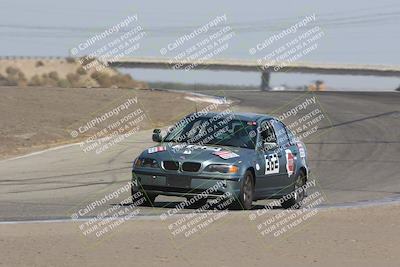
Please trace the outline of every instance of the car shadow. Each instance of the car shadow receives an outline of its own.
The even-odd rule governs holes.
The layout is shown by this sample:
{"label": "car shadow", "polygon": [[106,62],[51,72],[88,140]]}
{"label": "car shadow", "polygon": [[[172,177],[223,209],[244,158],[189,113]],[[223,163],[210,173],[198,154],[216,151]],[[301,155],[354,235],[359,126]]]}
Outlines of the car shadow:
{"label": "car shadow", "polygon": [[[179,207],[183,201],[156,201],[153,206],[148,208],[158,208],[173,209]],[[227,208],[220,208],[219,209],[218,204],[211,204],[208,208],[203,210],[216,210],[214,209],[220,210],[224,210]],[[191,206],[186,206],[181,209],[188,210],[195,210],[201,208],[201,206],[199,205],[195,205]],[[260,205],[256,204],[255,206],[254,204],[251,210],[258,210],[265,209],[265,205]],[[112,204],[113,206],[117,205],[122,206],[130,206],[134,203],[125,203],[123,204]],[[280,206],[274,206],[270,207],[269,205],[269,209],[274,209],[272,210],[278,209],[282,209],[282,207]],[[242,210],[240,209],[236,209],[237,211]],[[232,210],[234,209],[229,209]]]}

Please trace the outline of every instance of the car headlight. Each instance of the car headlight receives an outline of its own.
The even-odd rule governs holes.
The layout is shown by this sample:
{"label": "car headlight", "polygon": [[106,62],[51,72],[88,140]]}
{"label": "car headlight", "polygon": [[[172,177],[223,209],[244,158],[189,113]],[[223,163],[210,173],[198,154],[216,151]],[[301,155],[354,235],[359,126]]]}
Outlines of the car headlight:
{"label": "car headlight", "polygon": [[157,160],[149,158],[137,158],[134,163],[134,167],[141,167],[154,168],[158,168],[159,166]]}
{"label": "car headlight", "polygon": [[206,172],[211,172],[228,173],[236,173],[240,170],[239,169],[238,167],[234,165],[222,164],[210,164],[212,165],[208,165],[204,170]]}

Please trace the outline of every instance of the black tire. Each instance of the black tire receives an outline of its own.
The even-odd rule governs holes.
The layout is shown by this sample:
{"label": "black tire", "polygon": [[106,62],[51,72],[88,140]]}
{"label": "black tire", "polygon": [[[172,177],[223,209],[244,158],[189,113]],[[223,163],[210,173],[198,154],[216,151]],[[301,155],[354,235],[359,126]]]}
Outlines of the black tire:
{"label": "black tire", "polygon": [[157,195],[152,194],[143,192],[144,196],[143,196],[145,200],[142,205],[143,206],[153,207],[155,202],[155,200],[157,196]]}
{"label": "black tire", "polygon": [[236,199],[232,206],[234,209],[238,209],[249,210],[252,208],[252,204],[254,195],[254,177],[251,171],[250,172],[249,170],[245,172],[242,183],[240,193],[237,200]]}
{"label": "black tire", "polygon": [[295,192],[295,196],[282,203],[282,207],[285,209],[289,209],[291,208],[295,209],[299,209],[304,198],[305,198],[306,194],[305,190],[298,190],[305,184],[306,180],[306,176],[304,172],[300,171],[297,177],[295,182],[293,191],[291,192]]}
{"label": "black tire", "polygon": [[[153,207],[156,199],[157,195],[144,192],[142,192],[141,197],[137,198],[137,196],[135,199],[134,195],[137,194],[138,190],[136,188],[132,187],[131,188],[132,203],[139,202],[137,203],[141,203],[137,206],[146,206]],[[139,201],[142,197],[144,201]]]}

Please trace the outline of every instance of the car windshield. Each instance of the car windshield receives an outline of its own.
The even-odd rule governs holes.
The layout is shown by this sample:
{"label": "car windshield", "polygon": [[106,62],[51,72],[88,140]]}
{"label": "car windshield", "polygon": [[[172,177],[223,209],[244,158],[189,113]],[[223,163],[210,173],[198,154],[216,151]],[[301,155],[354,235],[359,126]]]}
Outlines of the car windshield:
{"label": "car windshield", "polygon": [[[168,133],[163,142],[171,142],[206,145],[209,144],[215,145],[239,147],[254,149],[256,141],[256,123],[251,121],[245,121],[234,119],[234,115],[219,117],[200,117],[190,121],[184,119],[185,123],[179,123]],[[252,134],[249,133],[253,130]]]}

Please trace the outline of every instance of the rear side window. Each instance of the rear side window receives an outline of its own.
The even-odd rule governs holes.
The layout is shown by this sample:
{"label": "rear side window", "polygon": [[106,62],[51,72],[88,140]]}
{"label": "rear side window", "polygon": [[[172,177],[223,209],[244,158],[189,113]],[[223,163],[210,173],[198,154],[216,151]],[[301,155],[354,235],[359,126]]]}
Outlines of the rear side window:
{"label": "rear side window", "polygon": [[275,135],[278,141],[278,144],[281,146],[285,147],[290,146],[290,141],[286,131],[286,127],[280,121],[272,120],[271,123],[275,131]]}
{"label": "rear side window", "polygon": [[285,127],[286,129],[287,135],[288,133],[289,140],[291,145],[295,145],[297,142],[298,141],[297,138],[292,132],[289,128]]}

